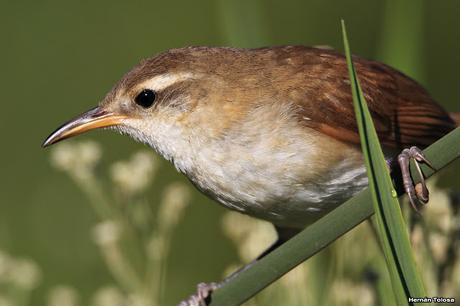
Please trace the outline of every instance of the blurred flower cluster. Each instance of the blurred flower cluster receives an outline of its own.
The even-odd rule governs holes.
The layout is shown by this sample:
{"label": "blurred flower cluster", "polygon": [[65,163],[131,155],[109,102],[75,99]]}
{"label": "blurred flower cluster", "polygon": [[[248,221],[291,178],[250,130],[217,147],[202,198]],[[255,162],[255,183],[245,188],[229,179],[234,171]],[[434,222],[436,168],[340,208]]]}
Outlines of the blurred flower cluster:
{"label": "blurred flower cluster", "polygon": [[16,306],[29,305],[29,300],[31,292],[39,285],[42,277],[42,272],[36,263],[29,259],[15,257],[3,251],[0,251],[0,306]]}
{"label": "blurred flower cluster", "polygon": [[[86,142],[67,142],[55,148],[51,155],[51,162],[54,167],[68,174],[87,196],[100,220],[93,230],[93,240],[98,247],[108,268],[116,282],[99,289],[94,293],[90,306],[152,306],[163,305],[166,260],[169,254],[171,237],[190,200],[190,193],[188,187],[175,182],[166,186],[158,203],[152,203],[146,200],[146,193],[153,182],[159,168],[159,162],[153,152],[141,151],[133,154],[129,160],[114,162],[108,170],[108,179],[102,176],[98,168],[102,153],[98,143],[88,141]],[[74,289],[67,286],[58,286],[49,293],[48,306],[72,306],[83,305]]]}
{"label": "blurred flower cluster", "polygon": [[[293,270],[249,301],[246,305],[254,306],[271,305],[313,305],[362,306],[383,305],[387,306],[396,305],[394,300],[385,261],[371,221],[366,221],[342,237],[324,250]],[[415,214],[409,208],[405,212],[409,226],[413,248],[427,288],[430,296],[460,297],[460,214],[459,199],[436,186],[436,182],[433,178],[429,183],[431,194],[430,202],[420,216]],[[233,212],[228,212],[222,221],[224,232],[233,241],[238,252],[240,261],[230,266],[225,273],[226,276],[243,264],[254,259],[276,239],[276,233],[270,224]],[[403,207],[409,207],[408,203],[403,203]]]}

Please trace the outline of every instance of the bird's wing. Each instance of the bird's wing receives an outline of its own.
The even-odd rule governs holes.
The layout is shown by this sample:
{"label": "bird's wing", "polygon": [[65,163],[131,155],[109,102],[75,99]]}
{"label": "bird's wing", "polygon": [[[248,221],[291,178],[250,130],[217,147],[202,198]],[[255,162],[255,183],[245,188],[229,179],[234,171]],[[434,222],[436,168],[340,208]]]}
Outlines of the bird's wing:
{"label": "bird's wing", "polygon": [[[381,143],[388,147],[398,149],[413,145],[425,147],[444,135],[454,128],[455,124],[446,111],[436,104],[422,86],[408,77],[384,64],[355,57],[354,62],[358,77],[375,125]],[[303,80],[299,80],[299,87],[289,89],[292,101],[299,105],[299,121],[337,139],[348,142],[359,143],[359,136],[352,103],[351,88],[345,58],[341,55],[333,51],[309,49],[315,56],[309,55],[307,60],[303,59]],[[311,72],[316,69],[316,74]]]}

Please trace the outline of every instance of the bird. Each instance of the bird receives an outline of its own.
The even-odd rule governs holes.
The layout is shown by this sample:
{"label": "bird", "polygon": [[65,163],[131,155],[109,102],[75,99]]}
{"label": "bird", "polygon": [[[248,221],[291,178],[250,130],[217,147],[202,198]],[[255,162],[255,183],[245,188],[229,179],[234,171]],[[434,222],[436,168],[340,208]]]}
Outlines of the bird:
{"label": "bird", "polygon": [[[344,54],[331,49],[300,46],[278,46],[249,49],[195,46],[169,50],[142,61],[120,79],[96,107],[72,119],[53,132],[43,143],[45,147],[67,138],[98,128],[113,129],[151,147],[183,173],[198,190],[227,208],[273,223],[278,233],[278,239],[261,257],[368,186],[368,182],[353,105],[351,87]],[[428,201],[428,191],[424,185],[415,189],[408,171],[409,160],[430,164],[423,154],[423,149],[458,126],[460,116],[443,109],[420,84],[404,74],[380,62],[353,56],[355,68],[390,170],[399,167],[410,202],[415,207]],[[212,283],[198,285],[198,292],[180,305],[199,305],[221,284]]]}

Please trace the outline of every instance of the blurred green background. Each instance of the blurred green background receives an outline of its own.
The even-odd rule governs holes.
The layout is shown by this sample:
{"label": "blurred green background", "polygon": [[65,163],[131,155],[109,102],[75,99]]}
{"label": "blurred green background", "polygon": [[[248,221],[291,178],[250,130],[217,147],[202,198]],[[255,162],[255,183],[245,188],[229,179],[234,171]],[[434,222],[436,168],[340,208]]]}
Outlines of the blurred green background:
{"label": "blurred green background", "polygon": [[[47,289],[58,284],[67,284],[77,288],[84,301],[93,293],[93,289],[112,281],[90,236],[96,218],[87,199],[68,177],[52,168],[49,162],[49,151],[39,147],[45,136],[65,120],[95,105],[121,76],[141,59],[171,48],[193,45],[218,45],[248,47],[291,44],[328,45],[341,50],[340,17],[346,20],[353,52],[365,57],[385,61],[419,80],[443,106],[452,111],[459,111],[460,92],[458,88],[460,65],[460,2],[455,0],[433,1],[344,1],[340,0],[234,1],[86,1],[21,1],[1,0],[0,11],[1,110],[0,131],[1,142],[0,159],[0,248],[16,256],[26,256],[37,262],[43,272],[41,285],[33,294],[32,305],[44,305]],[[187,209],[185,218],[176,231],[169,263],[166,304],[170,305],[193,292],[197,282],[219,280],[223,270],[236,256],[235,249],[222,232],[220,222],[224,209],[193,190],[193,203]],[[95,139],[103,145],[105,165],[125,157],[143,146],[113,132],[97,131],[81,137]],[[175,180],[187,181],[165,162],[161,168],[160,178],[152,189],[152,200],[165,183]],[[456,184],[454,180],[445,180],[445,184]]]}

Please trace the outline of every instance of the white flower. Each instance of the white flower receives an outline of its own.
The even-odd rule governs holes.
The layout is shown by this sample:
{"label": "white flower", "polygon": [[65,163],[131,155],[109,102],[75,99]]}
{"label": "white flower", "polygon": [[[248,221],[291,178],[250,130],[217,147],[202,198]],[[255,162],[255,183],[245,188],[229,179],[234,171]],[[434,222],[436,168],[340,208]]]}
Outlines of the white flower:
{"label": "white flower", "polygon": [[112,165],[111,170],[111,177],[113,182],[120,190],[128,195],[139,193],[145,190],[151,183],[154,175],[158,167],[159,163],[156,156],[146,151],[142,151],[134,154],[128,162],[117,162]]}
{"label": "white flower", "polygon": [[243,262],[249,262],[258,256],[272,244],[276,241],[276,234],[272,225],[266,221],[257,220],[236,212],[227,212],[223,219],[223,227],[224,231],[235,243],[238,248],[239,255]]}
{"label": "white flower", "polygon": [[61,285],[55,287],[50,290],[48,297],[48,306],[74,306],[78,305],[78,301],[79,299],[78,294],[74,288],[67,286]]}
{"label": "white flower", "polygon": [[95,306],[122,306],[126,305],[126,298],[123,294],[118,288],[114,287],[104,287],[100,289],[94,294],[92,305]]}
{"label": "white flower", "polygon": [[222,223],[224,233],[238,245],[244,241],[248,233],[250,233],[256,225],[255,220],[239,213],[230,211],[223,216]]}
{"label": "white flower", "polygon": [[143,306],[148,305],[148,303],[142,296],[134,294],[132,294],[128,296],[128,300],[127,305],[132,306]]}
{"label": "white flower", "polygon": [[95,167],[99,161],[102,155],[100,147],[95,141],[86,141],[77,143],[73,142],[62,143],[51,151],[51,164],[56,168],[60,170],[65,171],[74,176],[80,179],[83,179],[91,175]]}
{"label": "white flower", "polygon": [[158,216],[158,220],[160,228],[165,229],[169,229],[173,226],[177,224],[190,200],[190,192],[189,188],[185,185],[181,183],[177,182],[178,183],[173,183],[167,186],[163,194],[163,198],[159,208]]}
{"label": "white flower", "polygon": [[23,289],[30,290],[35,288],[39,283],[41,279],[41,272],[39,268],[36,263],[28,259],[15,259],[10,262],[10,269],[8,273],[8,278],[11,283]]}
{"label": "white flower", "polygon": [[117,222],[113,221],[105,221],[98,224],[94,227],[93,232],[93,239],[97,244],[102,246],[111,245],[115,243],[119,240],[122,231],[121,227]]}
{"label": "white flower", "polygon": [[92,168],[98,163],[102,155],[101,149],[97,142],[91,141],[85,141],[87,142],[83,142],[79,143],[79,145],[78,150],[80,163],[81,163],[87,167]]}
{"label": "white flower", "polygon": [[51,164],[56,168],[60,170],[68,171],[74,167],[74,161],[76,157],[75,152],[75,148],[76,146],[72,143],[64,143],[52,149],[50,157],[51,159]]}

